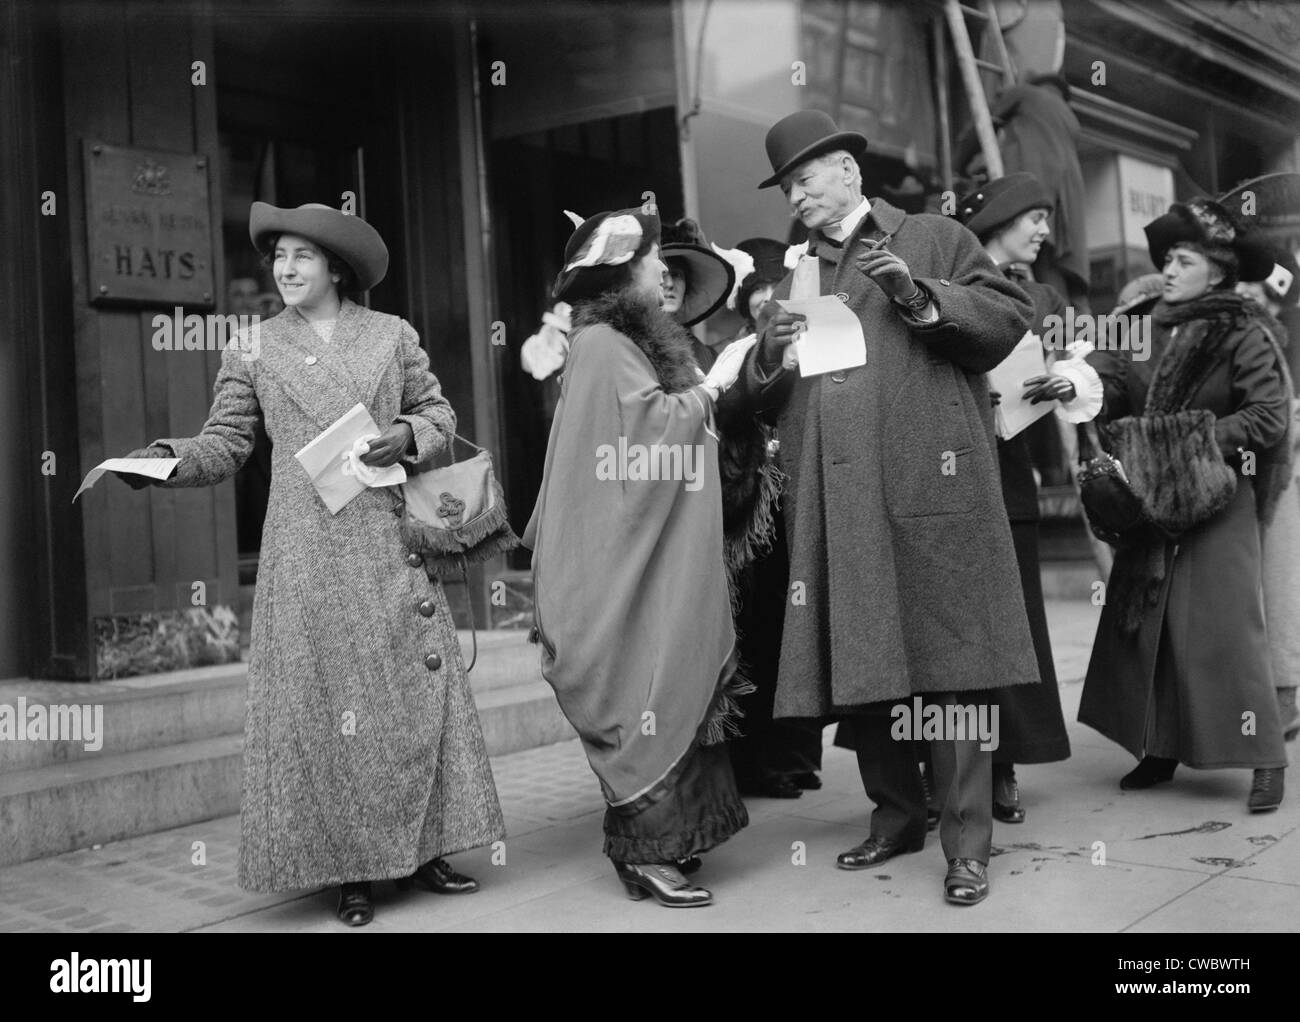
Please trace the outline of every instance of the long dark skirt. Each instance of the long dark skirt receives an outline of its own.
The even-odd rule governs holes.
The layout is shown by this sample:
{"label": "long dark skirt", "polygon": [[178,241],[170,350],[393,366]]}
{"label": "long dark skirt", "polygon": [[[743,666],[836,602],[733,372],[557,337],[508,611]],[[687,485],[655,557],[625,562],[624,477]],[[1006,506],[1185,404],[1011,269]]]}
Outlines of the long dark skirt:
{"label": "long dark skirt", "polygon": [[623,814],[607,808],[604,819],[604,853],[615,862],[642,864],[672,862],[702,853],[722,843],[748,824],[748,815],[737,789],[726,745],[697,745],[690,752],[676,782],[666,794],[650,806],[634,814]]}
{"label": "long dark skirt", "polygon": [[784,612],[788,589],[788,553],[784,527],[779,511],[774,513],[776,536],[771,550],[748,566],[740,579],[741,606],[736,618],[741,660],[747,677],[754,685],[754,691],[738,698],[743,715],[737,722],[742,734],[729,743],[733,767],[741,788],[758,788],[766,780],[821,771],[823,721],[799,719],[773,720],[773,712],[777,685]]}
{"label": "long dark skirt", "polygon": [[1041,574],[1038,556],[1038,524],[1032,521],[1020,522],[1012,521],[1011,528],[1032,639],[1041,679],[1040,684],[1011,686],[990,692],[999,707],[999,747],[993,751],[994,763],[1028,764],[1052,762],[1068,759],[1070,751],[1054,666],[1041,583]]}

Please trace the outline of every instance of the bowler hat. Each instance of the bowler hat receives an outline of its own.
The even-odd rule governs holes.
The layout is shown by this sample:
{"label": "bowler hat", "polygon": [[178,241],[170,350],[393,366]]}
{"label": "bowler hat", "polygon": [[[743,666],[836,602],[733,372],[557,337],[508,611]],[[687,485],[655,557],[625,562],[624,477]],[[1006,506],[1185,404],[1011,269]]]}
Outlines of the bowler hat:
{"label": "bowler hat", "polygon": [[250,206],[249,235],[258,251],[267,252],[270,237],[287,233],[301,236],[328,249],[348,264],[356,275],[359,289],[365,291],[375,286],[385,277],[390,257],[385,243],[376,230],[361,218],[322,204],[310,203],[292,209],[276,207],[266,202],[256,201]]}
{"label": "bowler hat", "polygon": [[[657,213],[645,212],[644,206],[620,210],[600,212],[580,222],[566,243],[562,267],[552,287],[552,298],[571,302],[594,298],[616,286],[623,267],[643,257],[660,238],[660,221]],[[579,219],[576,214],[568,214],[574,221]]]}
{"label": "bowler hat", "polygon": [[988,182],[968,195],[959,202],[955,217],[984,243],[1000,227],[1008,223],[1029,210],[1040,208],[1052,210],[1054,203],[1034,174],[1022,173],[1011,174]]}
{"label": "bowler hat", "polygon": [[1166,213],[1144,227],[1151,259],[1157,268],[1163,267],[1168,251],[1177,244],[1188,244],[1198,249],[1209,259],[1232,271],[1237,278],[1244,281],[1263,281],[1273,271],[1274,261],[1271,251],[1253,232],[1245,231],[1227,208],[1214,200],[1198,197],[1183,203],[1174,203]]}
{"label": "bowler hat", "polygon": [[726,260],[708,248],[703,233],[695,221],[685,218],[672,225],[666,225],[663,229],[660,257],[667,263],[677,259],[685,270],[685,293],[681,306],[672,317],[681,325],[690,326],[705,319],[719,309],[726,301],[735,283],[735,271]]}
{"label": "bowler hat", "polygon": [[772,175],[758,185],[760,189],[778,184],[782,177],[813,157],[832,151],[842,149],[848,151],[855,159],[860,159],[868,144],[866,137],[856,131],[840,131],[829,115],[819,110],[804,110],[789,115],[779,121],[768,131],[765,142],[767,154],[773,170]]}

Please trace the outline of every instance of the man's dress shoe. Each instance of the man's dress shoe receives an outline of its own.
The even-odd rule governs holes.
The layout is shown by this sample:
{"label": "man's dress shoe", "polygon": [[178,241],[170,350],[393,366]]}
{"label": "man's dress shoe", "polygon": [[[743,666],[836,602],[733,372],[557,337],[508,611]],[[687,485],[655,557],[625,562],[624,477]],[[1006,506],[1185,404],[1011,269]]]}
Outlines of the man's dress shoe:
{"label": "man's dress shoe", "polygon": [[837,856],[836,864],[840,868],[850,870],[858,870],[877,866],[895,856],[920,850],[920,846],[908,847],[902,841],[871,835],[863,843]]}
{"label": "man's dress shoe", "polygon": [[948,901],[957,904],[969,905],[978,903],[988,896],[989,888],[986,865],[978,860],[966,858],[949,859],[949,867],[945,881],[945,896]]}
{"label": "man's dress shoe", "polygon": [[814,772],[805,772],[792,775],[791,779],[794,784],[801,789],[806,790],[818,790],[822,788],[822,782],[819,776]]}

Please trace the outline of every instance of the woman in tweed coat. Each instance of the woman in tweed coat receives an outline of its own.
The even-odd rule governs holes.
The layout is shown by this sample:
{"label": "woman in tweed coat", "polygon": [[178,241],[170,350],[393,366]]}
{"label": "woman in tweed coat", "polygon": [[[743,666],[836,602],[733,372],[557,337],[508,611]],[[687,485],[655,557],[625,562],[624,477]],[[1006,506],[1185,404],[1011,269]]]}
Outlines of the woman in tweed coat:
{"label": "woman in tweed coat", "polygon": [[479,722],[444,592],[399,536],[400,496],[391,488],[369,488],[331,515],[294,454],[360,401],[385,431],[361,460],[369,464],[427,468],[454,433],[455,421],[413,328],[405,320],[361,307],[340,295],[373,287],[385,274],[388,253],[377,233],[361,219],[315,204],[288,211],[254,202],[249,229],[255,245],[274,259],[273,272],[287,309],[260,326],[259,344],[225,348],[209,419],[197,437],[160,439],[133,456],[180,457],[169,487],[214,485],[234,475],[250,454],[259,418],[273,442],[273,472],[254,603],[241,813],[240,885],[259,892],[343,884],[338,916],[349,925],[365,925],[373,916],[369,881],[390,878],[446,894],[476,890],[476,882],[453,872],[438,856],[492,843],[505,833]]}

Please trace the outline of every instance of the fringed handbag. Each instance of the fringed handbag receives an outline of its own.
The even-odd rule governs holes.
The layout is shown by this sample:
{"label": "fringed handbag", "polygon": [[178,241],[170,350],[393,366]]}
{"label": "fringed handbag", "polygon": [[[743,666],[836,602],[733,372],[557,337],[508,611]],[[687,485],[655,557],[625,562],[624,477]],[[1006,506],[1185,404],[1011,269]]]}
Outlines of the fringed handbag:
{"label": "fringed handbag", "polygon": [[[467,566],[515,549],[521,542],[509,525],[503,491],[495,478],[490,453],[458,435],[453,435],[452,448],[457,439],[478,453],[465,460],[410,476],[401,488],[405,505],[401,517],[401,535],[409,550],[422,554],[428,577],[439,581],[458,575],[467,582]],[[475,630],[474,659],[477,653]]]}

